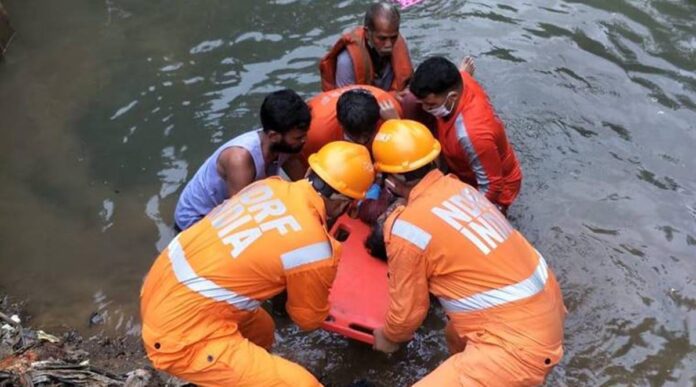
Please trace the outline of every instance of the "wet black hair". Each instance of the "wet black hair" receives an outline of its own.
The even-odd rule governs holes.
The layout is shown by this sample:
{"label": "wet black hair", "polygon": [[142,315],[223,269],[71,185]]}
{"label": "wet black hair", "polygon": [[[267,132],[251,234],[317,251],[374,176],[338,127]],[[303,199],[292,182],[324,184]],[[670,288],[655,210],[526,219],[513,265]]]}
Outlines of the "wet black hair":
{"label": "wet black hair", "polygon": [[438,95],[456,88],[460,88],[462,84],[461,76],[455,64],[443,57],[431,57],[427,59],[419,65],[414,74],[409,85],[409,89],[417,98],[422,99],[431,94],[436,94]]}
{"label": "wet black hair", "polygon": [[396,24],[398,29],[400,21],[400,13],[397,7],[393,4],[385,2],[378,2],[372,4],[368,9],[365,14],[364,21],[364,26],[371,30],[375,30],[375,19],[378,17],[383,17],[389,20],[390,23]]}
{"label": "wet black hair", "polygon": [[384,239],[384,235],[383,222],[377,221],[372,224],[370,232],[364,243],[365,248],[369,251],[372,256],[383,261],[387,261],[386,245]]}
{"label": "wet black hair", "polygon": [[301,97],[295,92],[289,89],[282,89],[269,94],[265,98],[261,106],[260,113],[260,118],[264,132],[273,131],[284,134],[295,128],[303,130],[308,130],[311,120],[311,115],[309,107]]}
{"label": "wet black hair", "polygon": [[364,89],[353,89],[345,92],[340,96],[336,104],[337,118],[342,128],[351,136],[356,137],[367,132],[373,132],[380,117],[380,109],[376,98],[368,91]]}

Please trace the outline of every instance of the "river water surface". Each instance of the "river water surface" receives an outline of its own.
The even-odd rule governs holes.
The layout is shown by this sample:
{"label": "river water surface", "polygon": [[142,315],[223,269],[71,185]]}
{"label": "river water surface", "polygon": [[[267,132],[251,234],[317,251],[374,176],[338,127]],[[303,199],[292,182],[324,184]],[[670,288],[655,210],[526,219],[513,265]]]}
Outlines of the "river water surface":
{"label": "river water surface", "polygon": [[[360,22],[367,1],[162,1],[114,0],[96,1],[4,0],[18,34],[0,68],[0,289],[15,296],[29,299],[35,325],[54,330],[76,327],[87,334],[104,330],[121,334],[138,334],[138,287],[157,253],[170,240],[173,208],[184,183],[221,141],[258,126],[258,109],[265,93],[287,86],[310,98],[319,88],[316,62],[342,31]],[[562,286],[569,315],[566,326],[566,356],[550,377],[548,385],[696,385],[696,21],[695,1],[426,1],[403,12],[402,28],[416,64],[429,55],[445,55],[456,62],[466,54],[476,57],[477,77],[490,94],[522,162],[525,176],[522,194],[510,212],[514,223],[547,258]],[[325,332],[302,333],[281,321],[275,351],[307,366],[325,382],[340,385],[363,378],[384,386],[408,385],[446,359],[440,312],[436,310],[406,349],[390,357]],[[88,326],[93,311],[105,317],[105,325]]]}

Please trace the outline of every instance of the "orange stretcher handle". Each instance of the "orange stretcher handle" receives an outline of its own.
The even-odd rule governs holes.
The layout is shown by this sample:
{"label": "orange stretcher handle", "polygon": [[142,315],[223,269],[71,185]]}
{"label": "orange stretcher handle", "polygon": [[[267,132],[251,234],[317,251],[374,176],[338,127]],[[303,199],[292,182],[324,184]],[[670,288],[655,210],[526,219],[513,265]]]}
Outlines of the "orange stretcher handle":
{"label": "orange stretcher handle", "polygon": [[[372,345],[374,344],[374,337],[372,334],[372,329],[364,327],[359,327],[362,329],[356,329],[358,326],[345,320],[338,319],[330,314],[327,319],[323,324],[323,328],[328,331],[331,331],[356,340]],[[368,329],[370,333],[366,332]]]}

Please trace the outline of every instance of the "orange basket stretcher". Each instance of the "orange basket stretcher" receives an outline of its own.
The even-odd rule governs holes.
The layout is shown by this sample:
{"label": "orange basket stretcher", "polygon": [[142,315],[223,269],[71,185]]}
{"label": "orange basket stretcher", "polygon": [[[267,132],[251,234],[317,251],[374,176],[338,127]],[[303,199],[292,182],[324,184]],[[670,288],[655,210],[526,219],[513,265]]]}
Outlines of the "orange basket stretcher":
{"label": "orange basket stretcher", "polygon": [[368,344],[374,344],[373,330],[383,325],[389,302],[387,276],[387,266],[385,262],[371,256],[364,246],[364,242],[370,231],[370,227],[361,221],[343,214],[336,222],[331,231],[332,235],[343,243],[342,253],[335,280],[332,286],[329,298],[331,309],[327,318],[323,324],[322,328]]}

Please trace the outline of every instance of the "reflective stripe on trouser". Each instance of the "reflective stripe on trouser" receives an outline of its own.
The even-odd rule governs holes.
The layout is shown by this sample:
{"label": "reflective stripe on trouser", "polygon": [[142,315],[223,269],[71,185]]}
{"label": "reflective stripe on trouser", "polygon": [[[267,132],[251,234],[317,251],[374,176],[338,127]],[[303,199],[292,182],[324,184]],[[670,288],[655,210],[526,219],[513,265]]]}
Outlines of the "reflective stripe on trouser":
{"label": "reflective stripe on trouser", "polygon": [[218,301],[225,302],[241,310],[250,311],[256,310],[260,306],[260,302],[251,298],[238,294],[223,287],[208,279],[199,276],[190,265],[183,249],[179,241],[179,235],[170,242],[168,249],[168,254],[173,271],[178,281],[190,289],[204,297]]}
{"label": "reflective stripe on trouser", "polygon": [[540,254],[537,267],[530,277],[520,282],[497,289],[494,289],[476,294],[471,296],[458,299],[448,299],[441,296],[439,299],[444,309],[448,312],[470,312],[482,310],[512,302],[518,301],[535,295],[543,290],[548,278],[548,270],[546,262]]}

